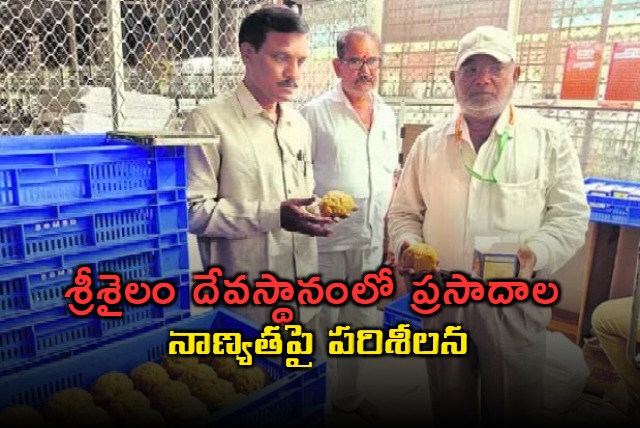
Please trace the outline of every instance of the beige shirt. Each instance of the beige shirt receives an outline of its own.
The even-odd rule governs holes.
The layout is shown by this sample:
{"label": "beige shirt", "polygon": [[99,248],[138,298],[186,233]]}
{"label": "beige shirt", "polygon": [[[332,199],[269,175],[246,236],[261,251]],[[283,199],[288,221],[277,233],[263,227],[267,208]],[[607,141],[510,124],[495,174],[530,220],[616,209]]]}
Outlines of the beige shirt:
{"label": "beige shirt", "polygon": [[[530,110],[514,109],[514,126],[508,124],[509,109],[505,109],[487,140],[476,155],[465,121],[462,127],[462,143],[459,149],[454,137],[456,115],[425,131],[416,140],[407,158],[389,213],[389,234],[397,254],[403,241],[414,242],[425,242],[434,247],[439,254],[442,269],[471,271],[476,237],[498,237],[503,242],[527,243],[537,256],[536,270],[548,274],[555,271],[570,259],[584,241],[589,219],[589,208],[587,204],[580,164],[575,148],[566,131],[560,124],[545,118]],[[496,183],[487,183],[471,177],[462,161],[463,156],[468,165],[484,177],[490,177],[495,168]],[[508,129],[510,137],[496,166],[497,150],[500,135]]]}
{"label": "beige shirt", "polygon": [[[219,143],[208,146],[195,146],[187,148],[189,223],[189,231],[197,236],[203,265],[206,271],[210,265],[222,266],[225,278],[232,278],[239,273],[246,273],[249,280],[259,279],[262,272],[269,271],[278,275],[281,279],[291,281],[317,273],[317,252],[315,238],[281,229],[280,220],[280,203],[286,199],[311,197],[314,185],[311,163],[311,134],[308,124],[297,111],[280,103],[281,114],[277,124],[270,118],[242,82],[235,91],[225,98],[211,102],[194,110],[187,119],[182,129],[193,132],[220,135]],[[261,324],[270,321],[271,307],[229,307]],[[305,322],[311,315],[301,312],[301,320]]]}

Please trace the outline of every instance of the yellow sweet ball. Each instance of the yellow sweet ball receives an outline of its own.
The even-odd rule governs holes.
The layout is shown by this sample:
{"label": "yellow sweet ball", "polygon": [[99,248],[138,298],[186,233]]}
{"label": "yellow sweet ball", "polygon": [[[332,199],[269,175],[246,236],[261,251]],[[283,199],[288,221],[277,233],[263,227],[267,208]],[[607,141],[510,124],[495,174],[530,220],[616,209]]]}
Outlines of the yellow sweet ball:
{"label": "yellow sweet ball", "polygon": [[134,382],[124,373],[115,371],[111,371],[102,375],[95,380],[91,386],[90,391],[94,398],[96,404],[101,405],[107,404],[115,397],[123,393],[134,389]]}
{"label": "yellow sweet ball", "polygon": [[178,401],[185,396],[190,396],[191,392],[188,386],[183,382],[176,380],[169,380],[156,386],[152,391],[149,397],[154,408],[162,410],[168,406],[171,402]]}
{"label": "yellow sweet ball", "polygon": [[199,361],[197,356],[191,356],[173,355],[165,354],[162,359],[160,363],[169,375],[171,379],[176,379],[186,370],[190,367],[198,365]]}
{"label": "yellow sweet ball", "polygon": [[43,413],[48,420],[55,422],[61,422],[73,413],[74,410],[81,407],[91,407],[95,405],[93,397],[90,393],[83,389],[79,388],[68,388],[51,395],[43,407]]}
{"label": "yellow sweet ball", "polygon": [[229,380],[233,373],[240,367],[237,362],[236,358],[229,356],[218,356],[214,355],[201,360],[202,362],[210,365],[221,379]]}
{"label": "yellow sweet ball", "polygon": [[202,381],[211,381],[215,382],[218,378],[218,376],[214,369],[208,365],[201,363],[193,366],[188,366],[184,371],[177,379],[178,380],[185,383],[188,386],[192,393],[194,392],[194,388]]}
{"label": "yellow sweet ball", "polygon": [[71,411],[71,413],[60,423],[61,427],[66,428],[108,428],[112,427],[112,420],[108,412],[103,408],[96,405],[85,407],[79,407]]}
{"label": "yellow sweet ball", "polygon": [[13,405],[15,406],[8,407],[0,411],[0,426],[9,428],[12,427],[41,427],[45,425],[45,418],[35,407],[28,405]]}
{"label": "yellow sweet ball", "polygon": [[166,370],[159,364],[151,362],[147,362],[139,365],[132,369],[129,376],[137,389],[148,395],[154,387],[167,381],[171,378],[170,377]]}
{"label": "yellow sweet ball", "polygon": [[138,390],[132,390],[116,396],[108,405],[109,414],[119,421],[122,421],[128,419],[130,415],[142,409],[151,408],[151,403],[148,397]]}
{"label": "yellow sweet ball", "polygon": [[230,379],[236,391],[243,394],[249,394],[264,387],[267,381],[266,375],[260,367],[254,366],[253,367],[241,368],[234,372]]}
{"label": "yellow sweet ball", "polygon": [[402,252],[401,262],[403,266],[411,268],[417,273],[426,273],[433,272],[438,266],[439,262],[437,253],[433,247],[423,243],[414,243]]}
{"label": "yellow sweet ball", "polygon": [[325,217],[342,217],[352,212],[356,207],[355,201],[352,196],[342,191],[334,190],[329,191],[321,198],[319,207],[321,215]]}
{"label": "yellow sweet ball", "polygon": [[231,382],[221,379],[215,381],[207,380],[202,380],[193,388],[193,395],[200,399],[207,406],[209,410],[213,411],[223,407],[230,402],[231,398],[236,395],[235,387]]}
{"label": "yellow sweet ball", "polygon": [[205,404],[197,398],[193,396],[186,396],[179,400],[180,401],[171,402],[169,406],[164,409],[164,415],[169,426],[187,426],[188,424],[197,423],[208,417],[210,414]]}

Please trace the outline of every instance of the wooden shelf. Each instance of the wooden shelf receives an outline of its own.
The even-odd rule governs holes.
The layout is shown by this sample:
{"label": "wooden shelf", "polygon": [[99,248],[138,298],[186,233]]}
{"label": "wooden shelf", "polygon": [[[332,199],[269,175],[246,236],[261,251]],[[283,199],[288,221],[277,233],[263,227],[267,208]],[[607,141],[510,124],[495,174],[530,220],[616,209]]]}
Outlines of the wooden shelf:
{"label": "wooden shelf", "polygon": [[552,311],[552,319],[548,328],[549,331],[557,331],[566,335],[569,339],[575,343],[577,343],[578,333],[578,326],[579,314],[574,312],[553,308]]}

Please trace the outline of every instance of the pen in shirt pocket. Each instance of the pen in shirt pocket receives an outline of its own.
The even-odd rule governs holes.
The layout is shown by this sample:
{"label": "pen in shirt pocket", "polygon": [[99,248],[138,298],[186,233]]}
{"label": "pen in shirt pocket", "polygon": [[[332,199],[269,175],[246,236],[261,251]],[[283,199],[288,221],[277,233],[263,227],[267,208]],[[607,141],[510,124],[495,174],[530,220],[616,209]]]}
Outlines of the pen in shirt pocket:
{"label": "pen in shirt pocket", "polygon": [[303,164],[303,172],[305,178],[307,175],[307,164],[303,154],[302,150],[299,150],[297,154],[297,160]]}

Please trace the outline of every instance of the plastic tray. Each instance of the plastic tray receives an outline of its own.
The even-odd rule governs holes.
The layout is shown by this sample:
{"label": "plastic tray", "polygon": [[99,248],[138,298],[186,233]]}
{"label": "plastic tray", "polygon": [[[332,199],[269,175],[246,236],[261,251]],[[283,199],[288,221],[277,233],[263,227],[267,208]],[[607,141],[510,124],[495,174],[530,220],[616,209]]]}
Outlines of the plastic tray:
{"label": "plastic tray", "polygon": [[[190,313],[188,245],[187,241],[186,164],[184,147],[144,147],[125,141],[109,138],[104,134],[81,134],[77,135],[0,137],[0,287],[0,373],[17,370],[84,351],[87,347],[187,317]],[[64,290],[72,284],[74,272],[79,265],[89,265],[95,273],[120,273],[124,281],[154,282],[167,278],[178,286],[178,300],[169,307],[142,306],[127,308],[122,318],[76,318],[67,311]]]}
{"label": "plastic tray", "polygon": [[186,200],[172,201],[177,197],[185,196],[184,192],[161,192],[156,194],[133,196],[75,204],[33,207],[15,211],[0,211],[0,266],[12,262],[34,260],[43,257],[88,251],[108,246],[180,231],[187,231],[188,227]]}
{"label": "plastic tray", "polygon": [[0,156],[0,207],[8,208],[70,202],[136,194],[167,189],[186,188],[186,164],[184,147],[145,147],[122,141],[107,139],[105,134],[84,134],[82,135],[38,136],[23,138],[10,137],[1,139],[2,149]]}
{"label": "plastic tray", "polygon": [[[90,265],[94,274],[94,284],[98,284],[96,273],[119,273],[123,281],[143,281],[150,283],[167,278],[178,277],[189,272],[188,238],[186,232],[172,234],[168,234],[131,243],[107,247],[103,249],[53,257],[29,263],[0,266],[0,321],[21,317],[23,322],[29,322],[31,316],[44,309],[64,305],[68,303],[64,297],[64,289],[72,284],[75,271],[79,265]],[[184,284],[186,279],[181,279],[177,282]]]}
{"label": "plastic tray", "polygon": [[186,318],[190,317],[190,288],[187,283],[180,283],[180,278],[168,278],[172,283],[176,284],[176,301],[168,306],[149,304],[138,306],[123,304],[118,307],[123,311],[122,317],[99,317],[95,315],[84,317],[77,317],[70,314],[65,306],[52,308],[18,319],[0,322],[0,375],[35,366],[44,361],[53,361],[84,352],[99,344],[107,343],[136,332],[144,331]]}
{"label": "plastic tray", "polygon": [[383,314],[383,327],[387,329],[395,327],[399,324],[404,323],[409,323],[412,329],[422,330],[422,317],[421,317],[409,308],[411,294],[406,294],[389,303],[384,307]]}
{"label": "plastic tray", "polygon": [[617,180],[604,179],[591,177],[585,179],[585,185],[590,186],[597,183],[609,186],[610,187],[597,189],[588,189],[587,194],[587,200],[590,206],[591,212],[590,221],[633,227],[640,227],[640,183]]}
{"label": "plastic tray", "polygon": [[[158,361],[168,350],[169,330],[209,331],[239,331],[246,338],[255,337],[259,331],[255,326],[224,309],[217,309],[152,331],[131,337],[73,357],[0,378],[0,408],[18,404],[42,405],[50,395],[66,388],[75,387],[87,388],[101,375],[111,370],[128,372],[136,366],[148,361]],[[269,359],[258,357],[253,361],[265,371],[270,381],[268,385],[239,402],[215,412],[201,426],[239,426],[290,425],[321,426],[323,421],[326,386],[326,362],[320,358],[314,359],[314,368],[291,370]]]}
{"label": "plastic tray", "polygon": [[[40,361],[62,358],[71,353],[79,352],[92,343],[104,342],[131,332],[156,327],[165,323],[188,317],[190,313],[190,281],[187,238],[186,233],[166,235],[125,245],[114,246],[101,250],[51,258],[34,262],[0,267],[0,374],[32,366]],[[64,290],[72,283],[75,270],[79,264],[88,264],[93,268],[95,285],[99,286],[96,273],[118,272],[124,282],[139,280],[151,284],[164,278],[177,287],[176,301],[168,306],[147,305],[123,308],[123,317],[111,318],[87,317],[74,317],[67,309],[68,300],[64,298]]]}

